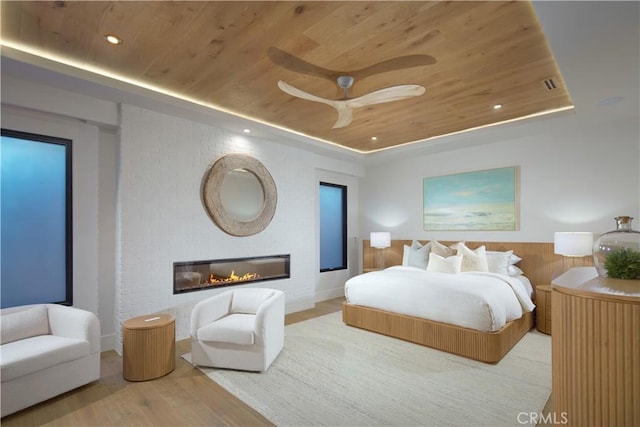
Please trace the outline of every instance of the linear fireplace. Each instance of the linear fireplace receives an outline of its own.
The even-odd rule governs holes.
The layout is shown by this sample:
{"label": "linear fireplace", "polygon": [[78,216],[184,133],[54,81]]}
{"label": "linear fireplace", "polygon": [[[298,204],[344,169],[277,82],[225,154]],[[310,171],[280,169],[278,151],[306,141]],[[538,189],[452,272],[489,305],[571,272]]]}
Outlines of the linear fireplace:
{"label": "linear fireplace", "polygon": [[174,294],[223,287],[246,284],[247,283],[290,278],[290,255],[279,255],[226,259],[178,262],[174,262],[173,266],[174,278]]}

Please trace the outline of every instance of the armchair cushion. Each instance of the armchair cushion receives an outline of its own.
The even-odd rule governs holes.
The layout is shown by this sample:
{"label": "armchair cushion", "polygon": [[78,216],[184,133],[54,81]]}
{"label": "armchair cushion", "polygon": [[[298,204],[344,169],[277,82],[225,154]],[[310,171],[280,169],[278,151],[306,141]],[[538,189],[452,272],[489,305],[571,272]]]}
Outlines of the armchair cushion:
{"label": "armchair cushion", "polygon": [[27,338],[36,336],[49,334],[49,323],[46,305],[37,305],[22,310],[4,314],[0,326],[0,336],[2,345]]}
{"label": "armchair cushion", "polygon": [[198,340],[202,341],[217,342],[224,342],[242,345],[253,345],[255,342],[255,315],[247,314],[231,314],[198,329]]}
{"label": "armchair cushion", "polygon": [[42,335],[2,345],[2,381],[8,381],[55,366],[90,355],[90,344],[85,340],[48,335]]}
{"label": "armchair cushion", "polygon": [[262,304],[274,294],[273,290],[258,288],[253,289],[245,289],[241,292],[234,292],[232,298],[231,313],[242,313],[255,315]]}

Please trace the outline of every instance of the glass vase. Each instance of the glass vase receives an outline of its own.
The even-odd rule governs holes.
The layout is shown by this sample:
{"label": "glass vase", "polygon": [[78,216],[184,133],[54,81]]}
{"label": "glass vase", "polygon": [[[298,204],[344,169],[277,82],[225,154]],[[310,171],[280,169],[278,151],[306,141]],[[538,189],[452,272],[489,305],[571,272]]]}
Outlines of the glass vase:
{"label": "glass vase", "polygon": [[607,277],[623,279],[640,279],[640,232],[631,229],[631,223],[633,218],[628,216],[620,216],[615,218],[616,224],[616,229],[600,235],[594,240],[593,253],[594,264],[600,277]]}

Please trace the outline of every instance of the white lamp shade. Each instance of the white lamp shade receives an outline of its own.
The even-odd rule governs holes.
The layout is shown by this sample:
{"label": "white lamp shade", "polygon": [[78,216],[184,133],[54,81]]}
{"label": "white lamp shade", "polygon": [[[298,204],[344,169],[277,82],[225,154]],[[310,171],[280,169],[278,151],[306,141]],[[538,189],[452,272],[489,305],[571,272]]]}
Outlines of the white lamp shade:
{"label": "white lamp shade", "polygon": [[554,253],[565,256],[574,257],[579,257],[592,255],[593,251],[593,233],[589,232],[554,232]]}
{"label": "white lamp shade", "polygon": [[390,232],[370,232],[370,246],[376,248],[386,248],[391,246],[391,241]]}

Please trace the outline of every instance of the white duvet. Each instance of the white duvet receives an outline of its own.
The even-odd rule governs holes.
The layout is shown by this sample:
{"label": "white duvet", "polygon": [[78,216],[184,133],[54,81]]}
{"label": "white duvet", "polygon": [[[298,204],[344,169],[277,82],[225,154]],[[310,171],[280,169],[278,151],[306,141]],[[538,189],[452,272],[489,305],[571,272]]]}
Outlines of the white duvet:
{"label": "white duvet", "polygon": [[423,269],[405,266],[394,266],[384,270],[362,274],[349,279],[345,285],[345,295],[348,303],[418,317],[486,332],[498,331],[508,322],[522,317],[523,313],[533,311],[535,306],[531,300],[530,283],[522,276],[524,280],[509,276],[492,273],[478,272],[466,272],[458,274],[427,272]]}

